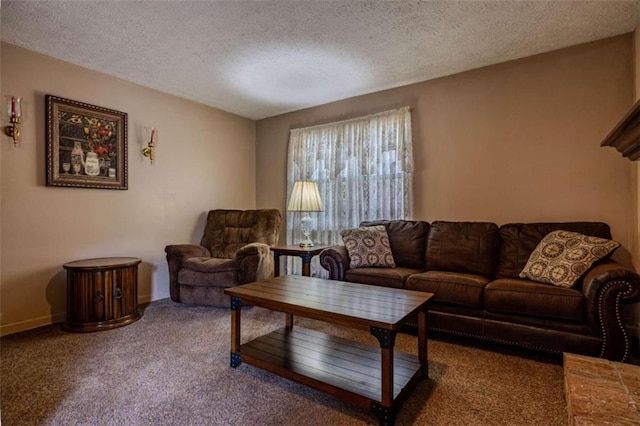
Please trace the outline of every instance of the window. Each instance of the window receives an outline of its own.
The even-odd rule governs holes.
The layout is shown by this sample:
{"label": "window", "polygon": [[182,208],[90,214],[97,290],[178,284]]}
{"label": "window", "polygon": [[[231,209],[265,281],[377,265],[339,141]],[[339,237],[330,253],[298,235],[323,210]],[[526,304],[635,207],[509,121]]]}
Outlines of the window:
{"label": "window", "polygon": [[[339,232],[343,229],[357,227],[362,221],[384,219],[405,219],[410,217],[412,212],[412,171],[413,165],[410,108],[403,108],[349,120],[306,128],[291,130],[288,154],[287,192],[290,196],[294,181],[311,180],[317,182],[325,211],[311,214],[316,219],[312,239],[315,244],[334,244],[343,243]],[[287,211],[287,244],[294,244],[301,239],[300,222],[301,214]],[[292,270],[290,263],[287,270]]]}

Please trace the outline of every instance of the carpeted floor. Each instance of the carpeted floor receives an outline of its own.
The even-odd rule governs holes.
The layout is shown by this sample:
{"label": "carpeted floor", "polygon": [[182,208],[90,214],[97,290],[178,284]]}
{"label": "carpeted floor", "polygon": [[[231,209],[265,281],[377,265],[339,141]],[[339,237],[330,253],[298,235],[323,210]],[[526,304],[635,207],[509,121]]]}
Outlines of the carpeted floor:
{"label": "carpeted floor", "polygon": [[[183,306],[166,299],[146,305],[143,318],[132,325],[108,331],[85,334],[64,333],[57,324],[5,337],[0,341],[1,359],[1,421],[4,426],[23,425],[353,425],[377,424],[377,418],[367,411],[353,407],[325,394],[247,365],[234,369],[229,367],[230,321],[228,310]],[[455,340],[430,339],[429,344],[430,379],[421,382],[401,408],[397,418],[397,425],[566,425],[561,365],[558,359],[527,355],[514,349],[489,350],[489,346]],[[285,315],[251,307],[242,313],[243,342],[283,326]],[[367,332],[346,329],[315,321],[297,318],[298,325],[377,344]],[[396,350],[417,353],[416,337],[400,333],[396,345]]]}

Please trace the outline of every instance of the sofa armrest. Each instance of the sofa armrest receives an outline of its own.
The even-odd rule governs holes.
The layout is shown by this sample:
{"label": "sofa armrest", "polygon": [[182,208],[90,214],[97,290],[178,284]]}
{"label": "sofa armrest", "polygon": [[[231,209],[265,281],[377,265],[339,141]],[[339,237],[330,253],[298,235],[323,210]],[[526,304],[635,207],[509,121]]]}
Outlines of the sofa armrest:
{"label": "sofa armrest", "polygon": [[169,245],[165,247],[166,258],[168,265],[169,273],[170,295],[172,300],[176,302],[180,302],[179,286],[178,281],[178,274],[185,260],[194,257],[209,257],[210,253],[208,249],[200,245],[186,244],[182,244],[178,245]]}
{"label": "sofa armrest", "polygon": [[590,326],[599,333],[603,340],[600,357],[614,360],[625,361],[629,353],[629,340],[623,319],[622,310],[622,304],[638,301],[640,297],[640,276],[632,269],[624,266],[613,260],[609,260],[597,265],[587,272],[583,279],[582,290],[586,300],[587,319]]}
{"label": "sofa armrest", "polygon": [[342,245],[334,245],[323,250],[319,256],[321,266],[329,272],[329,279],[343,281],[345,278],[345,274],[350,266],[350,259],[346,247]]}
{"label": "sofa armrest", "polygon": [[269,245],[261,243],[251,243],[244,246],[236,252],[235,258],[235,262],[238,275],[238,284],[243,284],[272,278],[274,273],[274,262],[271,254]]}

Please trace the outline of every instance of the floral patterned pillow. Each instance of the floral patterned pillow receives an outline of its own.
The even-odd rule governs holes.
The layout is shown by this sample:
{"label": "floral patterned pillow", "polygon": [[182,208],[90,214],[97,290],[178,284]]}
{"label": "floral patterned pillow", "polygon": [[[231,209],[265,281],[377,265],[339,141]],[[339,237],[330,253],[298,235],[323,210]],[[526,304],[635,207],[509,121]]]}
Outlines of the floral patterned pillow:
{"label": "floral patterned pillow", "polygon": [[375,267],[394,268],[396,265],[391,250],[388,235],[386,229],[382,224],[377,226],[363,227],[341,231],[342,237],[350,258],[350,268],[371,267]]}
{"label": "floral patterned pillow", "polygon": [[618,242],[606,239],[584,235],[579,233],[564,231],[552,231],[544,237],[530,256],[523,270],[519,275],[520,277],[561,287],[569,288],[576,284],[579,278],[597,261],[605,257],[620,246]]}

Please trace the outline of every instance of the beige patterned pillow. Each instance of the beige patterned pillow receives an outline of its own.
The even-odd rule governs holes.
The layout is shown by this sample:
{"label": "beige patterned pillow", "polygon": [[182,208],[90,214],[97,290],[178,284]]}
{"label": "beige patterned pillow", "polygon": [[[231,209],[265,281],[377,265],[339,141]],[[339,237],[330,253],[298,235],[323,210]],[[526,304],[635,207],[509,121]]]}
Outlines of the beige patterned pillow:
{"label": "beige patterned pillow", "polygon": [[382,267],[395,268],[395,262],[390,247],[389,239],[386,228],[382,225],[367,227],[362,227],[355,229],[349,229],[341,231],[342,237],[350,258],[350,268],[371,267]]}
{"label": "beige patterned pillow", "polygon": [[535,281],[552,284],[556,286],[568,288],[572,287],[585,272],[597,261],[603,258],[620,246],[618,242],[606,239],[584,235],[579,233],[564,231],[552,231],[544,237],[530,256],[523,270],[519,275],[522,278],[528,278]]}

